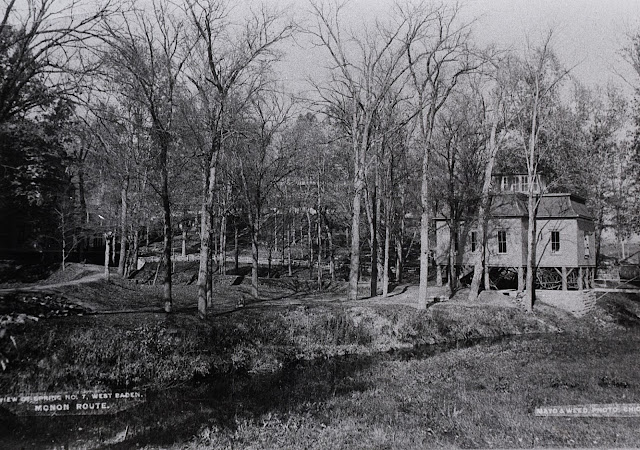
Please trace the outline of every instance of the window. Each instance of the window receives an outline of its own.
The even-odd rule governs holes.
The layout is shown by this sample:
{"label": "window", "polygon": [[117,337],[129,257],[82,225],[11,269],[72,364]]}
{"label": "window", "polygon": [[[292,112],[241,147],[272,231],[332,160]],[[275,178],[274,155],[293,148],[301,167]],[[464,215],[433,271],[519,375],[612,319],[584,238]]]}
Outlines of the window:
{"label": "window", "polygon": [[498,252],[499,254],[503,254],[507,253],[507,234],[506,230],[499,230],[497,235],[498,239]]}
{"label": "window", "polygon": [[558,231],[551,231],[551,252],[556,253],[560,251],[560,232]]}
{"label": "window", "polygon": [[520,192],[527,193],[529,189],[528,176],[524,175],[522,176],[521,177],[521,188]]}
{"label": "window", "polygon": [[506,191],[508,188],[508,177],[504,176],[502,176],[501,183],[501,189],[502,191]]}
{"label": "window", "polygon": [[471,251],[474,252],[476,251],[477,245],[477,232],[475,231],[471,231],[470,239],[471,243]]}
{"label": "window", "polygon": [[585,259],[589,259],[590,255],[590,244],[589,233],[586,233],[585,231],[584,238],[584,257]]}

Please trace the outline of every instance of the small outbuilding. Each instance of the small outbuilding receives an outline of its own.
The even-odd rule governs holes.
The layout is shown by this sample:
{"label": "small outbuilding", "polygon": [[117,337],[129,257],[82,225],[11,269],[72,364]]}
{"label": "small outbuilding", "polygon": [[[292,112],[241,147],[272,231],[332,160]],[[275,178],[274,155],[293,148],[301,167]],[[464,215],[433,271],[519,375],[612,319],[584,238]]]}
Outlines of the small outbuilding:
{"label": "small outbuilding", "polygon": [[[595,251],[594,220],[585,204],[585,200],[575,195],[567,193],[540,194],[536,218],[536,278],[538,287],[544,289],[587,289],[593,287],[595,274]],[[487,233],[487,243],[485,257],[485,286],[490,285],[489,273],[498,273],[507,277],[517,277],[518,290],[523,290],[527,260],[528,196],[514,188],[495,193],[492,197]],[[460,230],[453,250],[457,275],[462,276],[471,272],[474,264],[482,251],[476,223],[460,223]],[[450,231],[449,222],[444,216],[435,219],[436,229],[436,261],[439,275],[450,264],[449,251]]]}

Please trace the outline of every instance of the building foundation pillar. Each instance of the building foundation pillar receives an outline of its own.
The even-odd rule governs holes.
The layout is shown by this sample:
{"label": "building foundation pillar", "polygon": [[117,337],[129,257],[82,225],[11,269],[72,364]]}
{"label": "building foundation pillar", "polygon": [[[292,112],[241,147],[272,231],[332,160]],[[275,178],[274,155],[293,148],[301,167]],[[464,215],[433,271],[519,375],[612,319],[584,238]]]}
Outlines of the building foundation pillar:
{"label": "building foundation pillar", "polygon": [[578,270],[578,290],[583,290],[584,286],[584,282],[583,277],[584,276],[582,267],[579,267]]}

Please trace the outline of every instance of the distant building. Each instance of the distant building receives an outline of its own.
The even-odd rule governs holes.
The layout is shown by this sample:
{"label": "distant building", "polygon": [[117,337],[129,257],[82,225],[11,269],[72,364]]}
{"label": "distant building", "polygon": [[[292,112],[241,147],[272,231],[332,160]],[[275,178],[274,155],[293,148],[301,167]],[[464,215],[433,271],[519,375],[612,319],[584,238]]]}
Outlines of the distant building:
{"label": "distant building", "polygon": [[[492,184],[495,190],[502,192],[528,193],[528,174],[515,174],[517,175],[498,173],[492,176]],[[536,179],[535,177],[533,192],[538,195],[546,190],[546,185],[544,178],[541,174],[537,174]]]}
{"label": "distant building", "polygon": [[[593,287],[595,272],[595,249],[594,220],[582,198],[568,193],[541,194],[536,217],[537,240],[536,247],[536,277],[538,286],[545,289],[581,289]],[[487,244],[485,258],[486,267],[506,276],[517,277],[518,290],[523,290],[527,258],[528,200],[524,192],[529,189],[523,175],[499,175],[494,178],[494,185],[499,189],[492,194],[487,233]],[[476,223],[462,223],[454,252],[457,273],[464,275],[473,270],[473,266],[482,249],[479,244],[478,228]],[[436,262],[439,274],[449,263],[449,247],[450,233],[447,218],[439,217],[435,219],[436,227]],[[544,186],[539,180],[533,188],[539,195]]]}

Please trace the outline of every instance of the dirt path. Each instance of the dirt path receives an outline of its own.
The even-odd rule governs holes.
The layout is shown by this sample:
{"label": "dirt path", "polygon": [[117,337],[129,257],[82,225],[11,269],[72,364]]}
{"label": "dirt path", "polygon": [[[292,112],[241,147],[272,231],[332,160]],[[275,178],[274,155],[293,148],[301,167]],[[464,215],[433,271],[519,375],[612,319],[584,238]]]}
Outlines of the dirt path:
{"label": "dirt path", "polygon": [[78,285],[99,281],[104,279],[104,273],[96,268],[95,272],[84,276],[78,279],[55,283],[45,284],[26,285],[0,289],[0,294],[6,294],[18,292],[24,292],[45,291],[67,286]]}

